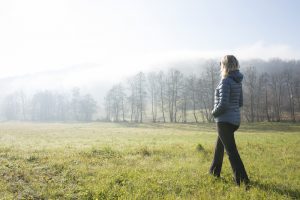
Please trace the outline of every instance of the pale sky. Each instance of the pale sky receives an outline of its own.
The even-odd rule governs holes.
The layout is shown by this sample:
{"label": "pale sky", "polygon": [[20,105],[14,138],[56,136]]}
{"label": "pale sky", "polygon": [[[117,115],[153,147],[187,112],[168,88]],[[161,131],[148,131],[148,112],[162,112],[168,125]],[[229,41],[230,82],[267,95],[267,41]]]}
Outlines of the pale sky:
{"label": "pale sky", "polygon": [[274,57],[279,57],[285,59],[300,59],[300,2],[296,0],[255,0],[249,1],[235,0],[213,1],[187,0],[48,0],[0,0],[0,78],[23,75],[52,70],[58,70],[80,65],[92,65],[97,67],[102,79],[115,79],[139,71],[177,61],[204,58],[219,58],[226,54],[234,54],[240,59],[257,58],[268,59]]}

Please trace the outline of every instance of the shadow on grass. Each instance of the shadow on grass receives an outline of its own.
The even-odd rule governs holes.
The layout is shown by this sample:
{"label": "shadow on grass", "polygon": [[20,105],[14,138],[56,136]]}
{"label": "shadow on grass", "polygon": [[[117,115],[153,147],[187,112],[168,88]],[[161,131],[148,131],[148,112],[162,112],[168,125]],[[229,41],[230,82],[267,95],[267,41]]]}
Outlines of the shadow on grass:
{"label": "shadow on grass", "polygon": [[[186,131],[196,131],[207,132],[211,133],[212,132],[216,132],[216,124],[214,123],[197,123],[191,122],[185,123],[177,122],[179,123],[174,123],[166,122],[168,123],[158,122],[155,123],[149,122],[140,123],[136,122],[118,122],[115,124],[117,124],[121,127],[138,128],[161,129],[174,129]],[[266,133],[278,133],[289,132],[293,133],[297,132],[298,133],[300,129],[300,123],[282,122],[257,122],[251,123],[243,122],[240,127],[238,131],[241,132],[247,132],[247,133],[251,132],[255,133],[259,132]]]}
{"label": "shadow on grass", "polygon": [[240,132],[261,132],[266,133],[264,132],[273,133],[280,132],[278,133],[287,132],[291,132],[295,133],[296,132],[298,133],[300,129],[300,123],[284,122],[257,122],[253,123],[242,123],[239,129]]}
{"label": "shadow on grass", "polygon": [[258,181],[251,181],[251,187],[255,187],[262,190],[268,191],[272,191],[277,193],[281,195],[286,195],[292,198],[293,199],[300,199],[300,190],[296,189],[292,189],[286,188],[286,186],[278,184],[270,184],[262,183]]}
{"label": "shadow on grass", "polygon": [[[250,190],[251,192],[251,188],[255,188],[266,191],[267,192],[274,192],[280,195],[284,195],[289,197],[292,199],[300,199],[300,190],[298,189],[290,189],[283,185],[279,184],[266,183],[262,183],[258,181],[254,180],[256,181],[251,180],[250,183],[250,187],[246,190]],[[222,177],[214,177],[215,179],[221,181],[226,184],[234,184],[234,180],[232,179],[231,181],[221,176]]]}
{"label": "shadow on grass", "polygon": [[175,129],[185,131],[195,131],[210,132],[214,132],[216,131],[216,127],[215,123],[185,123],[177,122],[179,123],[174,123],[166,122],[168,123],[158,122],[154,123],[150,122],[141,123],[133,122],[118,122],[117,124],[122,127],[139,128],[158,129]]}

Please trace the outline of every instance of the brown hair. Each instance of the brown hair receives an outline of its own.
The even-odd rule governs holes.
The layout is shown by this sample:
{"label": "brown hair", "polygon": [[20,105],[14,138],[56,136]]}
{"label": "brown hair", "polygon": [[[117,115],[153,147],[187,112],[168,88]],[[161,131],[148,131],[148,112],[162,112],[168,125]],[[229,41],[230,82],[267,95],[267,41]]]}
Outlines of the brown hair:
{"label": "brown hair", "polygon": [[226,78],[228,75],[230,71],[238,70],[239,68],[239,63],[235,56],[231,55],[227,55],[223,57],[220,63],[221,67],[221,74],[222,78]]}

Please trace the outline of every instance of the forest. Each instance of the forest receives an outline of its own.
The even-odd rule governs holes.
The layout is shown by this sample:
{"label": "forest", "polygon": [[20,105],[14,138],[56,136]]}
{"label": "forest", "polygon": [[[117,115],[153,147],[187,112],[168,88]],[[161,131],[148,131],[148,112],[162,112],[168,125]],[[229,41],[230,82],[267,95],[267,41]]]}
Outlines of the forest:
{"label": "forest", "polygon": [[[120,83],[113,86],[108,92],[105,98],[106,121],[120,121],[141,122],[145,121],[146,115],[153,122],[176,122],[212,122],[214,117],[210,114],[214,103],[214,91],[220,80],[220,68],[217,61],[209,61],[200,74],[193,74],[185,75],[184,70],[170,69],[167,71],[145,73],[141,72],[132,77],[125,83]],[[242,116],[243,120],[248,122],[271,121],[299,121],[300,103],[300,61],[284,61],[275,59],[263,64],[252,62],[240,69],[244,75],[243,86],[243,94],[244,103],[242,111]]]}

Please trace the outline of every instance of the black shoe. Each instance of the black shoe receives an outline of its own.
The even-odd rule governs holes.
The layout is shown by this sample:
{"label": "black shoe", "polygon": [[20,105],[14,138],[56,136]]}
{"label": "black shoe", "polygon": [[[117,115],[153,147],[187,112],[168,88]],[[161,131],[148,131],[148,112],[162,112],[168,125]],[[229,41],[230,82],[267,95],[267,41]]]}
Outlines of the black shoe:
{"label": "black shoe", "polygon": [[212,172],[209,172],[209,174],[217,178],[220,178],[220,174],[216,174]]}
{"label": "black shoe", "polygon": [[246,191],[250,189],[250,180],[248,179],[240,180],[240,182],[239,182],[234,179],[234,180],[236,183],[236,185],[240,187],[243,183],[245,186]]}
{"label": "black shoe", "polygon": [[250,184],[251,186],[250,181],[251,180],[247,179],[242,182],[246,185],[245,186],[246,191],[250,189]]}

